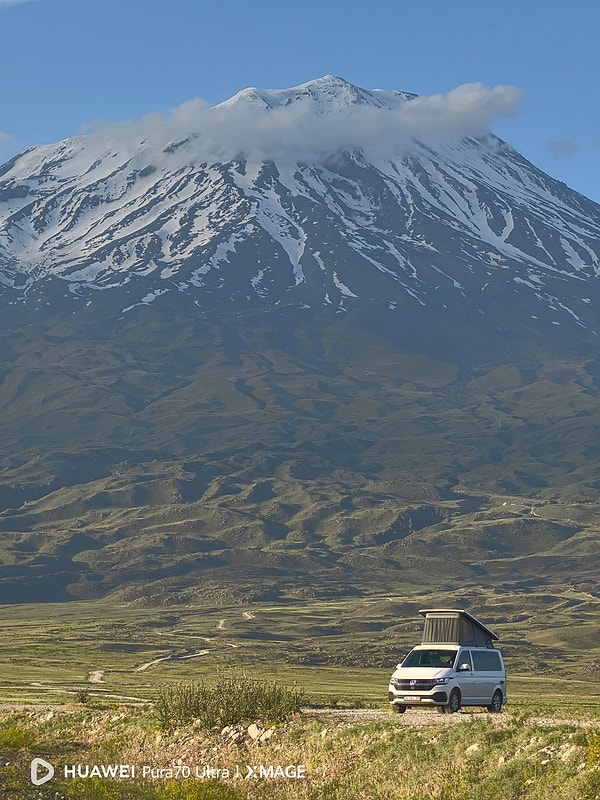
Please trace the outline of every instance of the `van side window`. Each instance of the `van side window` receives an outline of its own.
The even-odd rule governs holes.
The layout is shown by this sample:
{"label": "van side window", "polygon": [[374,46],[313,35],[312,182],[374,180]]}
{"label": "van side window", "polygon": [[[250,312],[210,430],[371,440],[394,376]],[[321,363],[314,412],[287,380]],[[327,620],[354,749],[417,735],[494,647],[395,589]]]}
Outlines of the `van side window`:
{"label": "van side window", "polygon": [[475,672],[476,671],[492,671],[497,672],[501,671],[500,659],[498,653],[490,650],[491,651],[472,651]]}
{"label": "van side window", "polygon": [[468,664],[470,670],[474,670],[473,669],[470,652],[465,650],[460,652],[458,658],[456,662],[455,668],[457,668],[464,664]]}

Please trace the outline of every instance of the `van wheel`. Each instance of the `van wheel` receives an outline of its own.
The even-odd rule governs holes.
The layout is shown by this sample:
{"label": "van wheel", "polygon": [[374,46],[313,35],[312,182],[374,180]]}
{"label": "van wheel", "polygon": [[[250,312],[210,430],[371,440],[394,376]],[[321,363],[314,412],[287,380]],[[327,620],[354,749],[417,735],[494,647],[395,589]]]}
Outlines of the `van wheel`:
{"label": "van wheel", "polygon": [[497,713],[501,711],[502,707],[502,694],[500,690],[495,690],[491,703],[491,704],[486,707],[489,712]]}
{"label": "van wheel", "polygon": [[391,708],[393,713],[400,714],[404,713],[406,710],[406,706],[397,704],[392,704]]}
{"label": "van wheel", "polygon": [[450,695],[448,704],[446,708],[448,713],[455,713],[459,711],[461,706],[461,698],[460,693],[458,689],[453,689]]}

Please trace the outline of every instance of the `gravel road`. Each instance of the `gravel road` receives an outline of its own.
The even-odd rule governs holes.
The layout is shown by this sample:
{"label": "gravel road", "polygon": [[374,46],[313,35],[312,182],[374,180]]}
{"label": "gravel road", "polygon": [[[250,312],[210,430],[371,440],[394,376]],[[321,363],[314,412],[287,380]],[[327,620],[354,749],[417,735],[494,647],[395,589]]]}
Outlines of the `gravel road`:
{"label": "gravel road", "polygon": [[[493,724],[504,725],[509,720],[516,717],[518,712],[505,709],[501,712],[496,714],[488,712],[482,709],[462,710],[454,714],[442,714],[436,711],[417,709],[409,709],[403,714],[394,714],[389,710],[367,709],[318,709],[308,708],[303,711],[307,716],[315,716],[336,723],[345,723],[392,722],[397,725],[413,727],[418,726],[449,725],[461,724],[484,718],[491,720]],[[570,725],[584,728],[591,727],[598,727],[598,719],[549,717],[541,716],[524,717],[524,724],[530,724],[550,726]]]}

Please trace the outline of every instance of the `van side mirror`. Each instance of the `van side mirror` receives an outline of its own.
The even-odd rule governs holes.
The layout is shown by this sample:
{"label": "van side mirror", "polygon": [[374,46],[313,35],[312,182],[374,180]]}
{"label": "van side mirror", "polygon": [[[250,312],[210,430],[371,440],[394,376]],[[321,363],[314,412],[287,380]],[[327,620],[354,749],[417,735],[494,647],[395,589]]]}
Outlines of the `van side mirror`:
{"label": "van side mirror", "polygon": [[471,669],[470,665],[467,663],[463,663],[458,666],[457,671],[470,671]]}

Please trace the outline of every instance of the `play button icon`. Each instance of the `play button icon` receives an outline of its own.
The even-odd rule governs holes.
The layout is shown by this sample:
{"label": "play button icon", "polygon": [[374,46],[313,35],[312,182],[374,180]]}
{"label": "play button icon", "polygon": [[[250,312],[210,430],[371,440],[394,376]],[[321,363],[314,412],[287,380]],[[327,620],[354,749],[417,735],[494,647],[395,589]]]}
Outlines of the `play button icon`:
{"label": "play button icon", "polygon": [[31,763],[31,781],[34,785],[39,786],[51,780],[55,771],[53,766],[42,758],[34,758]]}

